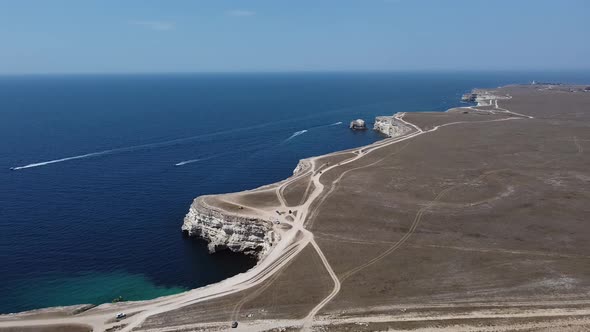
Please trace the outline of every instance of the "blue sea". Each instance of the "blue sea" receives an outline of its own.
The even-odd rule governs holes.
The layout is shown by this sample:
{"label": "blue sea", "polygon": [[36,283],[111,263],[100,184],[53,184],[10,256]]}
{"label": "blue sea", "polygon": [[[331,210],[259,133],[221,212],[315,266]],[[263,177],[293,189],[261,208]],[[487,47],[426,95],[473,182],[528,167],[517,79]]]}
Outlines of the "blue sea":
{"label": "blue sea", "polygon": [[199,195],[240,191],[275,182],[290,176],[299,159],[368,144],[384,138],[373,131],[349,131],[348,122],[363,117],[371,126],[374,116],[417,111],[441,111],[460,105],[460,95],[476,87],[493,87],[510,83],[526,83],[532,80],[590,83],[590,73],[451,73],[401,72],[397,73],[309,73],[133,75],[1,76],[0,84],[0,314],[51,306],[109,302],[120,296],[127,300],[142,300],[175,293],[216,282],[249,269],[256,263],[249,257],[225,251],[210,255],[204,242],[183,236],[180,227],[192,200]]}

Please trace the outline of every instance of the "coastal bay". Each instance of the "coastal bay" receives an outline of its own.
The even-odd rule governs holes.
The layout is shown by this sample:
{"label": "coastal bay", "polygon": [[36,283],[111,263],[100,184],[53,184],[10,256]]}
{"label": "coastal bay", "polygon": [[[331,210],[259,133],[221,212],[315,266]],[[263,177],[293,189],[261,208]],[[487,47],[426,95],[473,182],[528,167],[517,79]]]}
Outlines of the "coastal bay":
{"label": "coastal bay", "polygon": [[[438,113],[400,113],[395,117],[415,130],[356,149],[308,159],[290,179],[258,190],[217,196],[215,202],[239,201],[245,208],[256,209],[258,217],[290,209],[275,226],[282,238],[254,269],[214,285],[150,302],[103,306],[63,322],[94,322],[93,326],[115,309],[138,310],[140,314],[127,320],[122,330],[196,328],[223,329],[228,320],[238,320],[254,329],[296,326],[307,328],[319,324],[325,328],[338,330],[359,322],[370,328],[400,326],[409,320],[418,328],[425,313],[444,328],[469,311],[471,319],[459,323],[465,325],[493,322],[497,328],[585,326],[587,310],[583,296],[586,285],[583,250],[577,240],[585,238],[579,222],[585,213],[581,203],[587,198],[584,145],[587,126],[586,118],[590,95],[575,87],[556,87],[548,91],[534,86],[513,86],[490,91],[493,108],[466,107],[449,111],[442,119]],[[532,200],[542,208],[556,204],[572,204],[576,209],[560,209],[563,229],[559,231],[550,226],[553,218],[528,217],[526,210]],[[570,244],[558,251],[544,247],[553,244],[520,235],[532,232],[543,232],[561,240],[566,233]],[[287,203],[281,194],[300,181],[314,182],[311,192],[299,191],[302,204]],[[275,191],[280,205],[271,200],[247,199],[250,195],[259,196],[260,191]],[[508,266],[501,275],[488,274],[486,264]],[[406,279],[404,271],[418,268],[426,277]],[[423,161],[428,158],[440,161],[439,153],[444,153],[446,165]],[[553,200],[546,202],[534,199],[539,191]],[[544,266],[553,263],[551,271],[536,268],[535,261]],[[391,274],[391,264],[402,266],[399,273]],[[557,138],[549,149],[545,137]],[[522,217],[518,222],[511,221],[515,212]],[[390,292],[396,292],[395,303],[391,303]],[[316,264],[297,264],[302,259]],[[434,257],[445,265],[435,263],[428,257]],[[348,198],[350,209],[341,205]],[[388,286],[376,292],[375,285]],[[511,96],[501,101],[494,96]],[[508,153],[512,158],[495,158]],[[460,284],[454,282],[459,276],[464,281]],[[539,142],[546,148],[537,150]],[[27,319],[15,324],[28,324]],[[296,289],[306,289],[305,295]],[[437,148],[436,141],[445,147]]]}
{"label": "coastal bay", "polygon": [[[319,74],[260,74],[7,76],[0,78],[0,109],[2,113],[0,149],[0,214],[3,236],[0,240],[0,264],[4,267],[0,279],[0,312],[7,313],[46,307],[86,303],[101,304],[121,297],[126,300],[143,300],[176,293],[213,283],[250,269],[257,261],[225,250],[210,256],[206,243],[185,237],[178,228],[195,196],[251,189],[289,177],[299,159],[369,144],[384,137],[372,131],[352,132],[343,124],[360,117],[372,120],[375,115],[418,110],[443,111],[451,105],[460,105],[459,96],[474,86],[494,85],[508,81],[513,77],[496,76],[483,83],[478,75],[433,74]],[[422,87],[426,81],[432,86],[426,90]]]}

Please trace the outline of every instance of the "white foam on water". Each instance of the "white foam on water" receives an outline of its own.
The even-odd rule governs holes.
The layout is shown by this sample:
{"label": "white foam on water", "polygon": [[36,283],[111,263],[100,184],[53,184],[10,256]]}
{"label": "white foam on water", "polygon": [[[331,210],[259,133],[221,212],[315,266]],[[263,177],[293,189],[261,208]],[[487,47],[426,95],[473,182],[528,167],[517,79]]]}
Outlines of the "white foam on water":
{"label": "white foam on water", "polygon": [[107,150],[103,151],[70,157],[69,157],[58,159],[30,164],[22,166],[12,167],[9,169],[14,170],[19,170],[43,166],[51,164],[63,162],[71,160],[80,159],[96,156],[105,155],[107,154],[116,152],[116,148],[115,150]]}
{"label": "white foam on water", "polygon": [[298,131],[294,133],[288,138],[284,141],[288,141],[294,138],[307,132],[309,131],[307,130],[302,130]]}
{"label": "white foam on water", "polygon": [[[124,147],[95,152],[57,159],[47,161],[43,161],[20,166],[11,167],[10,170],[20,170],[44,166],[68,161],[96,157],[113,154],[136,151],[151,148],[155,148],[168,146],[202,138],[209,137],[238,132],[265,127],[276,124],[277,124],[289,121],[282,120],[253,126],[227,130],[211,133],[176,139],[160,142]],[[309,131],[306,129],[295,132],[288,138],[284,142],[288,141]],[[337,122],[332,124],[323,126],[334,126],[342,124],[342,122]],[[193,162],[201,161],[195,159]]]}
{"label": "white foam on water", "polygon": [[78,159],[82,159],[107,155],[141,150],[151,148],[156,148],[174,145],[202,138],[212,137],[226,134],[239,132],[254,129],[266,127],[281,122],[277,121],[254,126],[240,128],[199,135],[176,139],[165,141],[118,148],[95,152],[85,154],[62,158],[46,161],[38,162],[20,166],[11,167],[10,170],[20,170],[24,169],[44,166]]}
{"label": "white foam on water", "polygon": [[179,162],[174,165],[177,166],[182,166],[184,165],[193,163],[198,162],[204,159],[191,159],[193,160],[188,160]]}
{"label": "white foam on water", "polygon": [[334,123],[322,125],[317,126],[309,128],[309,130],[320,128],[335,126],[340,125],[344,122],[336,122]]}
{"label": "white foam on water", "polygon": [[213,159],[224,156],[236,154],[246,152],[254,152],[263,150],[272,147],[272,145],[266,144],[261,144],[249,147],[243,148],[239,150],[235,151],[229,151],[221,153],[207,157],[191,159],[178,162],[173,166],[181,166],[207,160]]}

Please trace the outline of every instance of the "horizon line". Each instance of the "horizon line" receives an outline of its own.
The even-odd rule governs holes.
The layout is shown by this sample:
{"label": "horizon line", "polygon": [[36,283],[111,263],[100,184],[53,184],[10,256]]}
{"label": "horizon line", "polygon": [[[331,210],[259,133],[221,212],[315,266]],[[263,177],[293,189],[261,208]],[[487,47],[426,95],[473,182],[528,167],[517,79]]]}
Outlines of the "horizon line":
{"label": "horizon line", "polygon": [[0,73],[0,77],[31,76],[93,76],[152,75],[200,75],[223,74],[278,74],[335,73],[370,73],[374,74],[379,73],[387,74],[388,73],[495,73],[513,73],[560,72],[590,72],[590,68],[548,68],[544,69],[538,68],[531,68],[527,69],[391,69],[383,70],[377,69],[357,70],[353,69],[349,70],[251,70],[244,70],[228,71],[224,70],[214,71],[156,71],[150,72],[146,71],[112,72],[49,72],[27,73]]}

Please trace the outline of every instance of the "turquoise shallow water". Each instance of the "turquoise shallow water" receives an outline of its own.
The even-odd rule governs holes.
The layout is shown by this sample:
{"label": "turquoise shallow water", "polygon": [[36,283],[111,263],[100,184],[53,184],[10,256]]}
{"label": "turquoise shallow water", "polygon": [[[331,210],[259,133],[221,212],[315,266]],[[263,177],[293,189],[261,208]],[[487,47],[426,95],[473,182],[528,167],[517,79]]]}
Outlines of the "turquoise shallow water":
{"label": "turquoise shallow water", "polygon": [[[375,116],[398,112],[441,111],[460,104],[460,95],[476,87],[491,87],[511,83],[525,83],[533,79],[548,81],[590,82],[589,73],[423,73],[349,73],[55,76],[0,77],[0,261],[0,313],[13,312],[49,306],[109,302],[119,296],[129,300],[149,299],[209,284],[247,270],[256,262],[242,255],[225,252],[209,255],[203,242],[183,237],[180,226],[193,198],[199,195],[246,190],[289,177],[299,159],[368,144],[383,138],[373,131],[353,132],[346,127],[350,120],[363,117],[371,125]],[[13,172],[9,168],[40,164]]]}
{"label": "turquoise shallow water", "polygon": [[55,275],[49,275],[36,279],[27,279],[15,284],[14,294],[8,295],[21,303],[37,303],[39,307],[59,306],[64,304],[89,303],[104,303],[115,300],[114,294],[124,294],[123,300],[134,300],[149,299],[178,293],[186,290],[188,288],[160,286],[155,284],[144,275],[127,273],[123,271],[116,271],[108,273],[84,273],[65,276]]}

